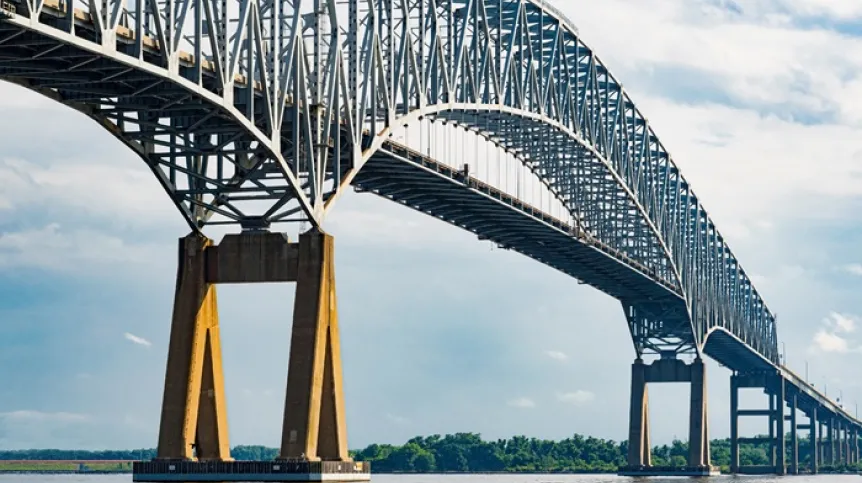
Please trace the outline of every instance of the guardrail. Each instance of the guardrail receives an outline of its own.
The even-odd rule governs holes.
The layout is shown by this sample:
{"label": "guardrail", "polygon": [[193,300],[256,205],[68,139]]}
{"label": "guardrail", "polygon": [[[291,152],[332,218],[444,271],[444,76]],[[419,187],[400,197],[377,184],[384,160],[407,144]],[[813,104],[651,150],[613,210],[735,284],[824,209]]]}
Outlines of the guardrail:
{"label": "guardrail", "polygon": [[806,394],[807,396],[823,405],[828,410],[839,416],[843,417],[855,425],[862,427],[862,421],[858,420],[855,416],[851,414],[836,402],[831,400],[824,394],[814,388],[814,386],[785,366],[780,367],[784,377],[797,387],[800,392]]}

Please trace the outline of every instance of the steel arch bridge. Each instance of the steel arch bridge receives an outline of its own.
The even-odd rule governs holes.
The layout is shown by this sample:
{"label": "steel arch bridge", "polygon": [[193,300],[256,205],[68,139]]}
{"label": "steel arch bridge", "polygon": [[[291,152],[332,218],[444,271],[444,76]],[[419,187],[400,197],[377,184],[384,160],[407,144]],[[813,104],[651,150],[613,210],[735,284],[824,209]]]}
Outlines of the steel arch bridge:
{"label": "steel arch bridge", "polygon": [[[214,224],[237,224],[248,230],[264,230],[276,223],[306,220],[318,226],[341,194],[351,186],[383,196],[448,221],[565,272],[621,300],[638,356],[648,353],[706,353],[736,371],[778,367],[776,320],[647,120],[593,50],[582,41],[575,26],[558,11],[538,0],[0,0],[0,78],[40,93],[86,114],[139,155],[147,164],[194,231]],[[393,136],[427,120],[465,128],[515,157],[537,179],[565,214],[556,217],[464,172],[393,141]]]}

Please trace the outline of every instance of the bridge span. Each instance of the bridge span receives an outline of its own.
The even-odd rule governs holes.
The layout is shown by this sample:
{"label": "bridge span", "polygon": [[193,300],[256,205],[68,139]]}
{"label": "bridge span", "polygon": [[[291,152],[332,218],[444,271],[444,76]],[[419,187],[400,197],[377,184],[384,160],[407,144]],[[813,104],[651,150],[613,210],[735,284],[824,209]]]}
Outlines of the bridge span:
{"label": "bridge span", "polygon": [[[806,427],[816,450],[805,456],[806,468],[816,473],[819,463],[857,462],[860,422],[779,363],[776,320],[648,121],[569,19],[542,0],[23,0],[0,0],[0,78],[38,92],[95,120],[144,160],[193,232],[180,240],[179,266],[156,463],[136,467],[137,481],[229,480],[232,470],[227,435],[215,285],[222,283],[297,282],[281,455],[284,463],[247,467],[263,480],[325,477],[330,470],[347,479],[367,479],[367,467],[349,465],[344,417],[332,239],[319,226],[346,188],[370,192],[443,220],[563,272],[620,300],[634,344],[627,475],[671,471],[652,466],[649,452],[648,383],[687,383],[691,385],[688,474],[711,474],[704,354],[731,370],[733,471],[799,472],[797,433]],[[543,192],[538,205],[462,168],[396,141],[398,136],[427,121],[466,130],[505,153]],[[768,470],[739,467],[739,416],[768,416],[772,462]],[[760,387],[769,397],[769,409],[738,409],[740,387]],[[271,228],[288,222],[308,222],[314,227],[295,243]],[[206,227],[227,224],[241,229],[216,245],[204,235]],[[791,451],[785,451],[785,420],[790,421]]]}

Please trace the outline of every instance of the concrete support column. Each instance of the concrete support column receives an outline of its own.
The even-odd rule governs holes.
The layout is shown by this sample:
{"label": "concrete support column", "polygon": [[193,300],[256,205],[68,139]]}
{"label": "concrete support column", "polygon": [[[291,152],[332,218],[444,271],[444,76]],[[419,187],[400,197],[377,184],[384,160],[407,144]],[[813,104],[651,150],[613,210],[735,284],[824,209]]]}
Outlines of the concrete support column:
{"label": "concrete support column", "polygon": [[702,359],[698,358],[691,363],[691,394],[690,399],[689,446],[690,450],[688,463],[691,468],[702,468],[710,465],[710,452],[708,436],[707,413],[707,390],[705,366]]}
{"label": "concrete support column", "polygon": [[646,381],[646,372],[647,368],[642,359],[638,359],[632,364],[631,379],[631,389],[629,426],[628,465],[632,467],[650,466],[649,456],[648,413],[648,397]]}
{"label": "concrete support column", "polygon": [[776,461],[776,473],[783,476],[786,472],[786,446],[784,426],[785,420],[784,410],[785,404],[785,389],[784,378],[780,376],[775,379],[777,379],[775,398],[775,412],[776,432],[775,430],[777,456]]}
{"label": "concrete support column", "polygon": [[838,430],[837,435],[838,455],[839,465],[845,465],[847,461],[846,456],[847,456],[846,447],[846,434],[845,425],[843,421],[839,420],[837,424]]}
{"label": "concrete support column", "polygon": [[828,414],[825,419],[822,423],[820,428],[821,432],[820,434],[821,454],[821,466],[827,466],[831,465],[829,447],[829,431]]}
{"label": "concrete support column", "polygon": [[739,418],[739,376],[735,374],[730,377],[731,384],[730,391],[730,445],[731,449],[730,470],[732,474],[738,473],[740,464],[739,453],[739,432],[738,428]]}
{"label": "concrete support column", "polygon": [[834,418],[830,417],[827,422],[828,437],[827,450],[828,454],[827,459],[830,465],[834,466],[837,462],[836,456],[835,433],[835,422]]}
{"label": "concrete support column", "polygon": [[819,438],[820,442],[820,465],[827,465],[831,464],[829,460],[829,425],[827,421],[820,422],[820,434]]}
{"label": "concrete support column", "polygon": [[791,457],[790,470],[791,474],[798,475],[799,473],[799,454],[798,437],[797,414],[798,407],[797,404],[797,394],[794,393],[790,398],[790,421],[791,443]]}
{"label": "concrete support column", "polygon": [[819,470],[819,439],[817,434],[818,432],[819,425],[816,406],[811,409],[809,416],[810,427],[809,432],[809,468],[812,474],[817,474]]}
{"label": "concrete support column", "polygon": [[650,428],[649,406],[648,391],[648,384],[644,389],[643,433],[643,460],[645,466],[652,466],[651,457]]}
{"label": "concrete support column", "polygon": [[854,457],[854,464],[858,464],[860,459],[859,435],[858,428],[854,428],[852,445]]}
{"label": "concrete support column", "polygon": [[300,235],[297,282],[292,329],[280,459],[350,461],[347,445],[339,335],[336,300],[334,260],[334,239],[316,229]]}
{"label": "concrete support column", "polygon": [[777,466],[776,455],[777,457],[776,444],[776,403],[775,399],[776,399],[774,391],[767,389],[769,405],[769,418],[768,416],[769,424],[768,434],[769,442],[769,451],[768,455],[769,461],[769,465],[774,468]]}
{"label": "concrete support column", "polygon": [[213,242],[195,233],[179,240],[178,269],[157,450],[157,459],[212,460],[230,460],[220,341],[215,286],[208,281],[205,251]]}
{"label": "concrete support column", "polygon": [[819,426],[819,437],[818,435],[820,454],[820,461],[821,465],[829,465],[830,463],[828,459],[828,426],[827,421],[822,421]]}

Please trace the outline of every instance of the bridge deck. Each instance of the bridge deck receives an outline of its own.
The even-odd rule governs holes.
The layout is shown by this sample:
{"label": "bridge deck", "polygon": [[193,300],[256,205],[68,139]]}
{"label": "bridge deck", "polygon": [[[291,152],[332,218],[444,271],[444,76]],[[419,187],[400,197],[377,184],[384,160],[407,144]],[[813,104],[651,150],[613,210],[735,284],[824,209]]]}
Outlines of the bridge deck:
{"label": "bridge deck", "polygon": [[616,298],[624,300],[645,300],[681,311],[685,310],[684,301],[671,287],[659,284],[636,262],[591,238],[585,233],[473,178],[466,179],[462,173],[449,166],[390,142],[371,159],[353,181],[353,185],[361,191],[371,192],[475,233],[479,238],[493,241],[503,248],[512,249],[559,270]]}
{"label": "bridge deck", "polygon": [[756,351],[732,334],[724,330],[718,329],[709,334],[704,345],[704,353],[729,369],[739,372],[766,371],[775,370],[775,366]]}

